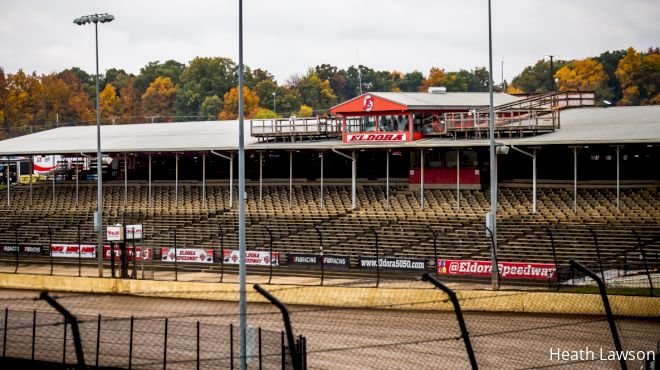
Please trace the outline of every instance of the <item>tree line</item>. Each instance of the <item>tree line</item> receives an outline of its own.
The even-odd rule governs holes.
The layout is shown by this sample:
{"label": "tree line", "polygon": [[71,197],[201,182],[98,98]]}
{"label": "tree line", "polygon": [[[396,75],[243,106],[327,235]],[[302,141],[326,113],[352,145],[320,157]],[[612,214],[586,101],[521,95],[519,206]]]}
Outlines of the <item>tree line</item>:
{"label": "tree line", "polygon": [[[237,119],[238,110],[237,64],[229,58],[215,57],[198,57],[186,64],[174,60],[150,62],[135,75],[113,67],[100,76],[100,115],[103,124]],[[362,65],[342,69],[328,64],[321,64],[309,69],[303,75],[293,75],[283,84],[278,84],[273,75],[264,69],[244,67],[246,118],[266,118],[325,114],[330,107],[369,91],[397,91],[408,92],[425,91],[432,86],[445,86],[448,92],[488,92],[489,73],[485,67],[476,67],[469,70],[449,71],[434,66],[425,76],[422,72],[379,71]],[[660,104],[660,52],[658,48],[641,52],[630,49],[606,52],[597,57],[571,61],[557,60],[551,72],[549,60],[543,59],[527,67],[509,83],[496,84],[496,90],[516,94],[541,93],[554,89],[567,90],[596,91],[598,100],[623,105]],[[95,124],[95,76],[75,67],[47,75],[28,74],[21,70],[6,75],[0,66],[0,139],[63,125]]]}

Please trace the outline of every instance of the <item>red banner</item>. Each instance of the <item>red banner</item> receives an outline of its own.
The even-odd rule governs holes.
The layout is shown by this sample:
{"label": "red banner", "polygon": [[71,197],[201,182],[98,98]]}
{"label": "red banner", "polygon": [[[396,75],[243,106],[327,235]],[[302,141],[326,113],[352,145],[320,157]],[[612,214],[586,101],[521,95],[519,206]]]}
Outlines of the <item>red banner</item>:
{"label": "red banner", "polygon": [[79,249],[79,245],[75,244],[52,244],[50,248],[50,253],[52,257],[69,257],[92,258],[96,258],[96,246],[94,245],[81,244]]}
{"label": "red banner", "polygon": [[[498,270],[501,278],[512,279],[541,279],[546,280],[555,278],[556,270],[555,264],[541,263],[498,262]],[[488,261],[464,260],[456,260],[438,259],[437,268],[437,273],[447,275],[463,275],[486,276],[491,276],[492,270],[492,264]]]}
{"label": "red banner", "polygon": [[[140,246],[136,246],[137,254],[137,260],[151,260],[152,256],[151,249],[142,250]],[[110,247],[109,245],[105,245],[103,248],[104,255],[104,259],[111,259]],[[120,260],[121,250],[119,246],[115,244],[114,248],[114,252],[115,260],[118,261]],[[132,261],[134,259],[133,246],[127,246],[128,261]]]}

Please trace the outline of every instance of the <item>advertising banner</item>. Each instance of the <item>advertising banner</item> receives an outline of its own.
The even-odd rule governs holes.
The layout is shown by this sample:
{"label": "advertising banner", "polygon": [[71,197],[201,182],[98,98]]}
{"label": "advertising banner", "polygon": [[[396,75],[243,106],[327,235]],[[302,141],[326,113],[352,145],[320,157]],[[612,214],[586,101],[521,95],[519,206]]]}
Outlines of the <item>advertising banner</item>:
{"label": "advertising banner", "polygon": [[0,245],[0,254],[7,255],[14,255],[18,252],[19,256],[37,256],[42,255],[42,247],[38,245],[17,245]]}
{"label": "advertising banner", "polygon": [[[507,262],[498,262],[498,268],[501,278],[512,279],[541,279],[545,280],[555,278],[556,270],[555,265],[550,263],[529,263]],[[467,275],[482,276],[486,277],[491,276],[492,270],[492,265],[490,261],[460,260],[456,260],[438,259],[437,268],[437,273],[447,275]]]}
{"label": "advertising banner", "polygon": [[[246,265],[270,266],[272,262],[272,266],[279,266],[279,252],[274,252],[271,259],[270,252],[260,251],[246,251]],[[239,264],[239,250],[223,250],[224,256],[223,262],[227,264]]]}
{"label": "advertising banner", "polygon": [[106,229],[106,239],[109,241],[123,241],[124,239],[123,227],[121,226],[108,226]]}
{"label": "advertising banner", "polygon": [[[214,260],[214,250],[197,248],[176,248],[176,261],[183,263],[197,263],[212,264]],[[161,248],[161,259],[165,262],[175,262],[175,248]]]}
{"label": "advertising banner", "polygon": [[[152,257],[151,250],[146,248],[143,251],[140,246],[136,246],[137,254],[137,260],[151,260]],[[120,261],[121,251],[120,246],[116,245],[114,247],[114,256],[116,261]],[[110,246],[106,245],[103,247],[104,255],[104,259],[110,259],[111,255]],[[128,260],[131,261],[134,259],[133,246],[127,246],[127,250]]]}
{"label": "advertising banner", "polygon": [[143,237],[143,225],[139,224],[134,224],[136,225],[126,225],[126,231],[125,229],[126,239],[130,240],[135,239],[142,239]]}
{"label": "advertising banner", "polygon": [[[382,257],[378,259],[378,267],[383,270],[392,270],[415,271],[424,271],[426,268],[426,261],[422,259],[399,258],[391,257]],[[376,269],[377,267],[377,262],[375,257],[359,257],[359,268]]]}
{"label": "advertising banner", "polygon": [[96,258],[96,245],[80,244],[80,254],[79,251],[79,244],[51,244],[51,255],[54,257],[63,257],[78,258],[80,255],[80,258]]}
{"label": "advertising banner", "polygon": [[[288,254],[288,264],[292,266],[305,267],[321,267],[321,256],[313,254]],[[323,255],[323,262],[324,268],[347,269],[349,268],[349,257],[340,255]]]}

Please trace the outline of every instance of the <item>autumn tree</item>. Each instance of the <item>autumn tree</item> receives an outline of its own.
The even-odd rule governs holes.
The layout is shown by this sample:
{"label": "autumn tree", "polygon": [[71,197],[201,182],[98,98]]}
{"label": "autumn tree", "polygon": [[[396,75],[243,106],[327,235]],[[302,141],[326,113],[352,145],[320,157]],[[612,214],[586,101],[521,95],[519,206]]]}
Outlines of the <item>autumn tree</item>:
{"label": "autumn tree", "polygon": [[117,95],[115,87],[110,83],[108,83],[100,94],[99,96],[100,110],[100,115],[102,120],[104,118],[109,121],[115,118],[120,112],[121,103],[119,98]]}
{"label": "autumn tree", "polygon": [[125,124],[128,123],[135,123],[139,122],[138,118],[140,105],[139,104],[140,97],[134,85],[135,77],[127,77],[119,91],[120,104],[119,123]]}
{"label": "autumn tree", "polygon": [[169,77],[157,77],[149,86],[141,98],[141,110],[143,115],[148,116],[173,116],[173,103],[177,92],[177,88]]}
{"label": "autumn tree", "polygon": [[627,51],[625,56],[620,61],[615,73],[621,84],[623,98],[619,101],[619,105],[656,104],[660,103],[660,96],[657,94],[660,89],[660,54],[658,50],[651,49],[645,54],[640,53],[631,47]]}
{"label": "autumn tree", "polygon": [[297,117],[309,117],[313,116],[313,108],[309,106],[305,105],[301,105],[297,113]]}
{"label": "autumn tree", "polygon": [[[224,94],[223,108],[217,117],[221,120],[234,120],[238,118],[238,102],[239,100],[238,87],[234,87],[228,92]],[[244,110],[245,118],[253,118],[257,113],[259,105],[259,97],[252,91],[248,87],[244,86],[243,90],[244,102]]]}
{"label": "autumn tree", "polygon": [[446,75],[444,70],[436,67],[432,67],[429,72],[428,76],[423,82],[418,91],[427,92],[429,87],[438,86],[443,86],[444,81],[445,83]]}
{"label": "autumn tree", "polygon": [[8,134],[12,132],[24,133],[28,131],[30,124],[34,123],[38,112],[38,108],[35,97],[39,96],[39,82],[35,74],[29,75],[19,69],[17,73],[8,75],[6,79],[6,95],[4,107],[4,113],[5,127]]}
{"label": "autumn tree", "polygon": [[611,94],[607,86],[607,76],[604,71],[602,64],[596,60],[591,58],[580,60],[573,60],[557,71],[555,75],[557,79],[558,88],[561,92],[563,90],[592,91],[596,92],[597,100],[608,99],[612,98]]}

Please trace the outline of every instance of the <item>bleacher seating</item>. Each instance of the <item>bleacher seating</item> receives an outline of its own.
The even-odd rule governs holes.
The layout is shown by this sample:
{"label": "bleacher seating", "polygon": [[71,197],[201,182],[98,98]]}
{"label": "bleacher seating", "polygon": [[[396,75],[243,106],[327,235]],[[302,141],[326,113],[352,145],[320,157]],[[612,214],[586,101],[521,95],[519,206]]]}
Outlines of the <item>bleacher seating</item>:
{"label": "bleacher seating", "polygon": [[[373,229],[378,235],[381,255],[432,259],[434,254],[431,228],[437,232],[437,254],[442,258],[489,259],[491,242],[483,226],[484,216],[490,205],[488,191],[461,190],[461,208],[457,210],[455,190],[426,190],[424,210],[419,206],[419,193],[408,190],[407,186],[392,186],[388,210],[384,187],[379,185],[358,186],[358,210],[351,210],[351,186],[326,186],[322,208],[319,200],[320,192],[318,185],[295,185],[291,195],[287,186],[275,185],[264,186],[260,202],[258,185],[247,186],[246,220],[248,249],[268,250],[270,239],[268,229],[272,232],[274,250],[286,253],[318,253],[320,246],[317,230],[322,233],[324,253],[347,254],[353,257],[375,255]],[[660,200],[652,188],[623,189],[621,193],[621,211],[617,212],[614,190],[598,188],[580,188],[578,196],[578,211],[573,212],[573,190],[562,188],[540,188],[538,194],[538,213],[531,213],[531,189],[501,186],[499,196],[498,227],[498,251],[500,260],[517,261],[553,262],[548,228],[552,230],[558,259],[564,263],[570,258],[593,260],[597,257],[591,227],[598,239],[602,259],[613,263],[627,257],[638,245],[633,229],[639,234],[649,259],[660,263]],[[156,182],[152,187],[153,201],[149,202],[147,185],[143,182],[130,182],[125,200],[122,182],[104,185],[104,224],[141,222],[146,230],[144,244],[156,248],[174,245],[173,232],[177,233],[177,245],[216,248],[233,249],[238,247],[238,207],[229,208],[229,190],[226,183],[208,183],[204,203],[200,184],[196,182],[180,182],[177,206],[173,183]],[[93,213],[96,209],[96,190],[94,185],[86,183],[80,186],[76,204],[76,189],[72,183],[57,184],[54,198],[51,184],[44,183],[33,186],[32,204],[28,185],[16,185],[11,188],[11,204],[7,208],[5,191],[0,196],[0,243],[22,243],[49,244],[49,226],[54,242],[76,242],[79,227],[81,242],[94,244]]]}

